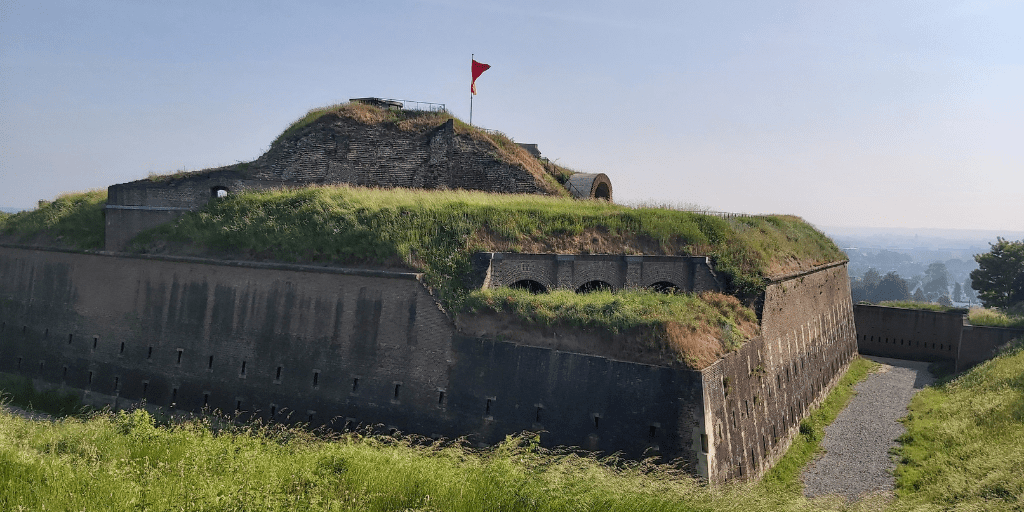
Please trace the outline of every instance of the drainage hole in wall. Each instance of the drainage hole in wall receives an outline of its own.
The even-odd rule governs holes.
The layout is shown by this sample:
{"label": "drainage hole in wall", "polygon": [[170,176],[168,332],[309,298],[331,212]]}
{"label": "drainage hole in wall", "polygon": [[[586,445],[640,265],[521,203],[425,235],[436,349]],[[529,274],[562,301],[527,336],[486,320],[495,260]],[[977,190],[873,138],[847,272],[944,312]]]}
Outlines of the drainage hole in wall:
{"label": "drainage hole in wall", "polygon": [[93,347],[94,351],[97,347],[98,345],[98,336],[94,336],[93,341]]}
{"label": "drainage hole in wall", "polygon": [[121,342],[119,352],[119,354],[123,354],[125,349],[125,342]]}
{"label": "drainage hole in wall", "polygon": [[119,385],[119,377],[116,377],[115,376],[113,389],[115,392],[118,391]]}
{"label": "drainage hole in wall", "polygon": [[438,404],[441,405],[444,403],[445,393],[445,391],[443,390],[439,390],[439,395]]}
{"label": "drainage hole in wall", "polygon": [[485,414],[490,416],[491,412],[491,399],[487,399],[486,401],[486,405]]}
{"label": "drainage hole in wall", "polygon": [[596,414],[593,415],[594,423],[594,428],[597,429],[599,428],[599,424],[600,416]]}
{"label": "drainage hole in wall", "polygon": [[401,386],[400,382],[395,384],[394,393],[394,399],[398,401]]}
{"label": "drainage hole in wall", "polygon": [[44,368],[45,363],[46,362],[41,360],[39,363],[39,371],[42,372]]}
{"label": "drainage hole in wall", "polygon": [[94,371],[89,371],[88,376],[88,384],[91,384],[93,380]]}
{"label": "drainage hole in wall", "polygon": [[68,368],[67,366],[63,366],[62,374],[62,378],[65,379],[66,379]]}
{"label": "drainage hole in wall", "polygon": [[149,348],[148,346],[147,356],[147,360],[151,360],[152,358],[153,348],[151,345]]}
{"label": "drainage hole in wall", "polygon": [[277,406],[272,404],[270,408],[270,416],[272,420],[276,415],[277,411]]}
{"label": "drainage hole in wall", "polygon": [[210,355],[208,359],[208,369],[211,369],[212,371],[213,359],[213,355]]}
{"label": "drainage hole in wall", "polygon": [[142,397],[145,398],[147,394],[149,382],[145,380],[143,381],[142,382]]}
{"label": "drainage hole in wall", "polygon": [[246,361],[241,361],[240,375],[245,375],[246,365]]}
{"label": "drainage hole in wall", "polygon": [[313,374],[312,383],[313,387],[318,387],[319,383],[319,376],[320,372],[318,371],[314,371]]}
{"label": "drainage hole in wall", "polygon": [[278,381],[280,381],[281,377],[282,369],[281,365],[276,368],[275,380]]}
{"label": "drainage hole in wall", "polygon": [[542,406],[538,406],[536,407],[535,418],[535,422],[537,423],[541,423],[542,421],[542,411],[543,407]]}
{"label": "drainage hole in wall", "polygon": [[[649,437],[652,438],[656,437],[657,431],[657,426],[655,425],[650,425],[649,428]],[[704,438],[707,436],[702,434],[703,438],[702,439],[702,444],[707,441]],[[707,452],[706,448],[704,451]]]}
{"label": "drainage hole in wall", "polygon": [[353,381],[352,388],[352,392],[355,393],[358,389],[359,382],[359,378],[354,378]]}

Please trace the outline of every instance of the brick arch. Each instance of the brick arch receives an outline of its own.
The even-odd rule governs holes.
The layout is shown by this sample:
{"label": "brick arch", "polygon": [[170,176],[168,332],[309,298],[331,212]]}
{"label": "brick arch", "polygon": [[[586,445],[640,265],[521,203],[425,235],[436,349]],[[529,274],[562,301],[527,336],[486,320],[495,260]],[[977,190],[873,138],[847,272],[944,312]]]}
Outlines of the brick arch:
{"label": "brick arch", "polygon": [[596,281],[607,283],[613,291],[617,291],[623,287],[624,273],[619,270],[617,262],[606,261],[601,262],[588,262],[576,268],[573,274],[571,288],[575,290],[588,283]]}
{"label": "brick arch", "polygon": [[512,286],[513,284],[525,281],[531,281],[543,286],[546,290],[550,290],[556,287],[556,283],[544,265],[514,264],[502,266],[500,282],[494,284],[501,286]]}

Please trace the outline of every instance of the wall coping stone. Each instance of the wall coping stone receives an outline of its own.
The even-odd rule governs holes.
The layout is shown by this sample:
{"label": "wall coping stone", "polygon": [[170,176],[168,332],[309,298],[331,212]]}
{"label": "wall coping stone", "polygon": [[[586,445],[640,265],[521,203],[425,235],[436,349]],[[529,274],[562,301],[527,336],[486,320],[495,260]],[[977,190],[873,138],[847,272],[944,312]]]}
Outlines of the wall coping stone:
{"label": "wall coping stone", "polygon": [[88,251],[5,243],[0,243],[0,247],[17,249],[93,255],[107,257],[141,259],[161,261],[201,264],[242,268],[250,268],[268,270],[280,270],[357,276],[422,281],[422,273],[339,267],[331,267],[270,262],[255,262],[235,260],[223,260],[197,257],[141,254],[107,251]]}
{"label": "wall coping stone", "polygon": [[794,279],[815,273],[819,271],[847,264],[850,260],[842,260],[813,267],[809,269],[781,275],[777,276],[769,276],[764,278],[765,282],[770,284],[777,283]]}

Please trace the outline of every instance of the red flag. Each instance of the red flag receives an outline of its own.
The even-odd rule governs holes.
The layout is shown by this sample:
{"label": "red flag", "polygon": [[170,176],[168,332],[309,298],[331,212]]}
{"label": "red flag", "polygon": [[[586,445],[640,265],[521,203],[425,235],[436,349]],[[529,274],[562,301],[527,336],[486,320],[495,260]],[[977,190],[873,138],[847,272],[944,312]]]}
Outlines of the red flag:
{"label": "red flag", "polygon": [[477,95],[475,84],[476,79],[485,71],[489,69],[491,66],[487,64],[480,63],[474,60],[472,62],[472,76],[471,91],[473,95]]}

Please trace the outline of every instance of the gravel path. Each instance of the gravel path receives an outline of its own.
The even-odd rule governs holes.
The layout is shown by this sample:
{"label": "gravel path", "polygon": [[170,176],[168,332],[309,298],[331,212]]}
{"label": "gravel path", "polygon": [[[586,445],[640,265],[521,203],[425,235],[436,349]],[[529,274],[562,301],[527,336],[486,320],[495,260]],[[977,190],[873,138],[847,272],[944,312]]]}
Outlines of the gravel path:
{"label": "gravel path", "polygon": [[877,357],[866,357],[883,365],[855,387],[856,394],[847,406],[825,430],[822,446],[826,453],[806,467],[802,475],[805,496],[812,497],[831,494],[843,496],[852,501],[870,494],[891,495],[894,488],[894,478],[892,474],[895,464],[889,452],[905,429],[897,420],[906,415],[908,402],[916,392],[935,380],[927,369],[929,363]]}

